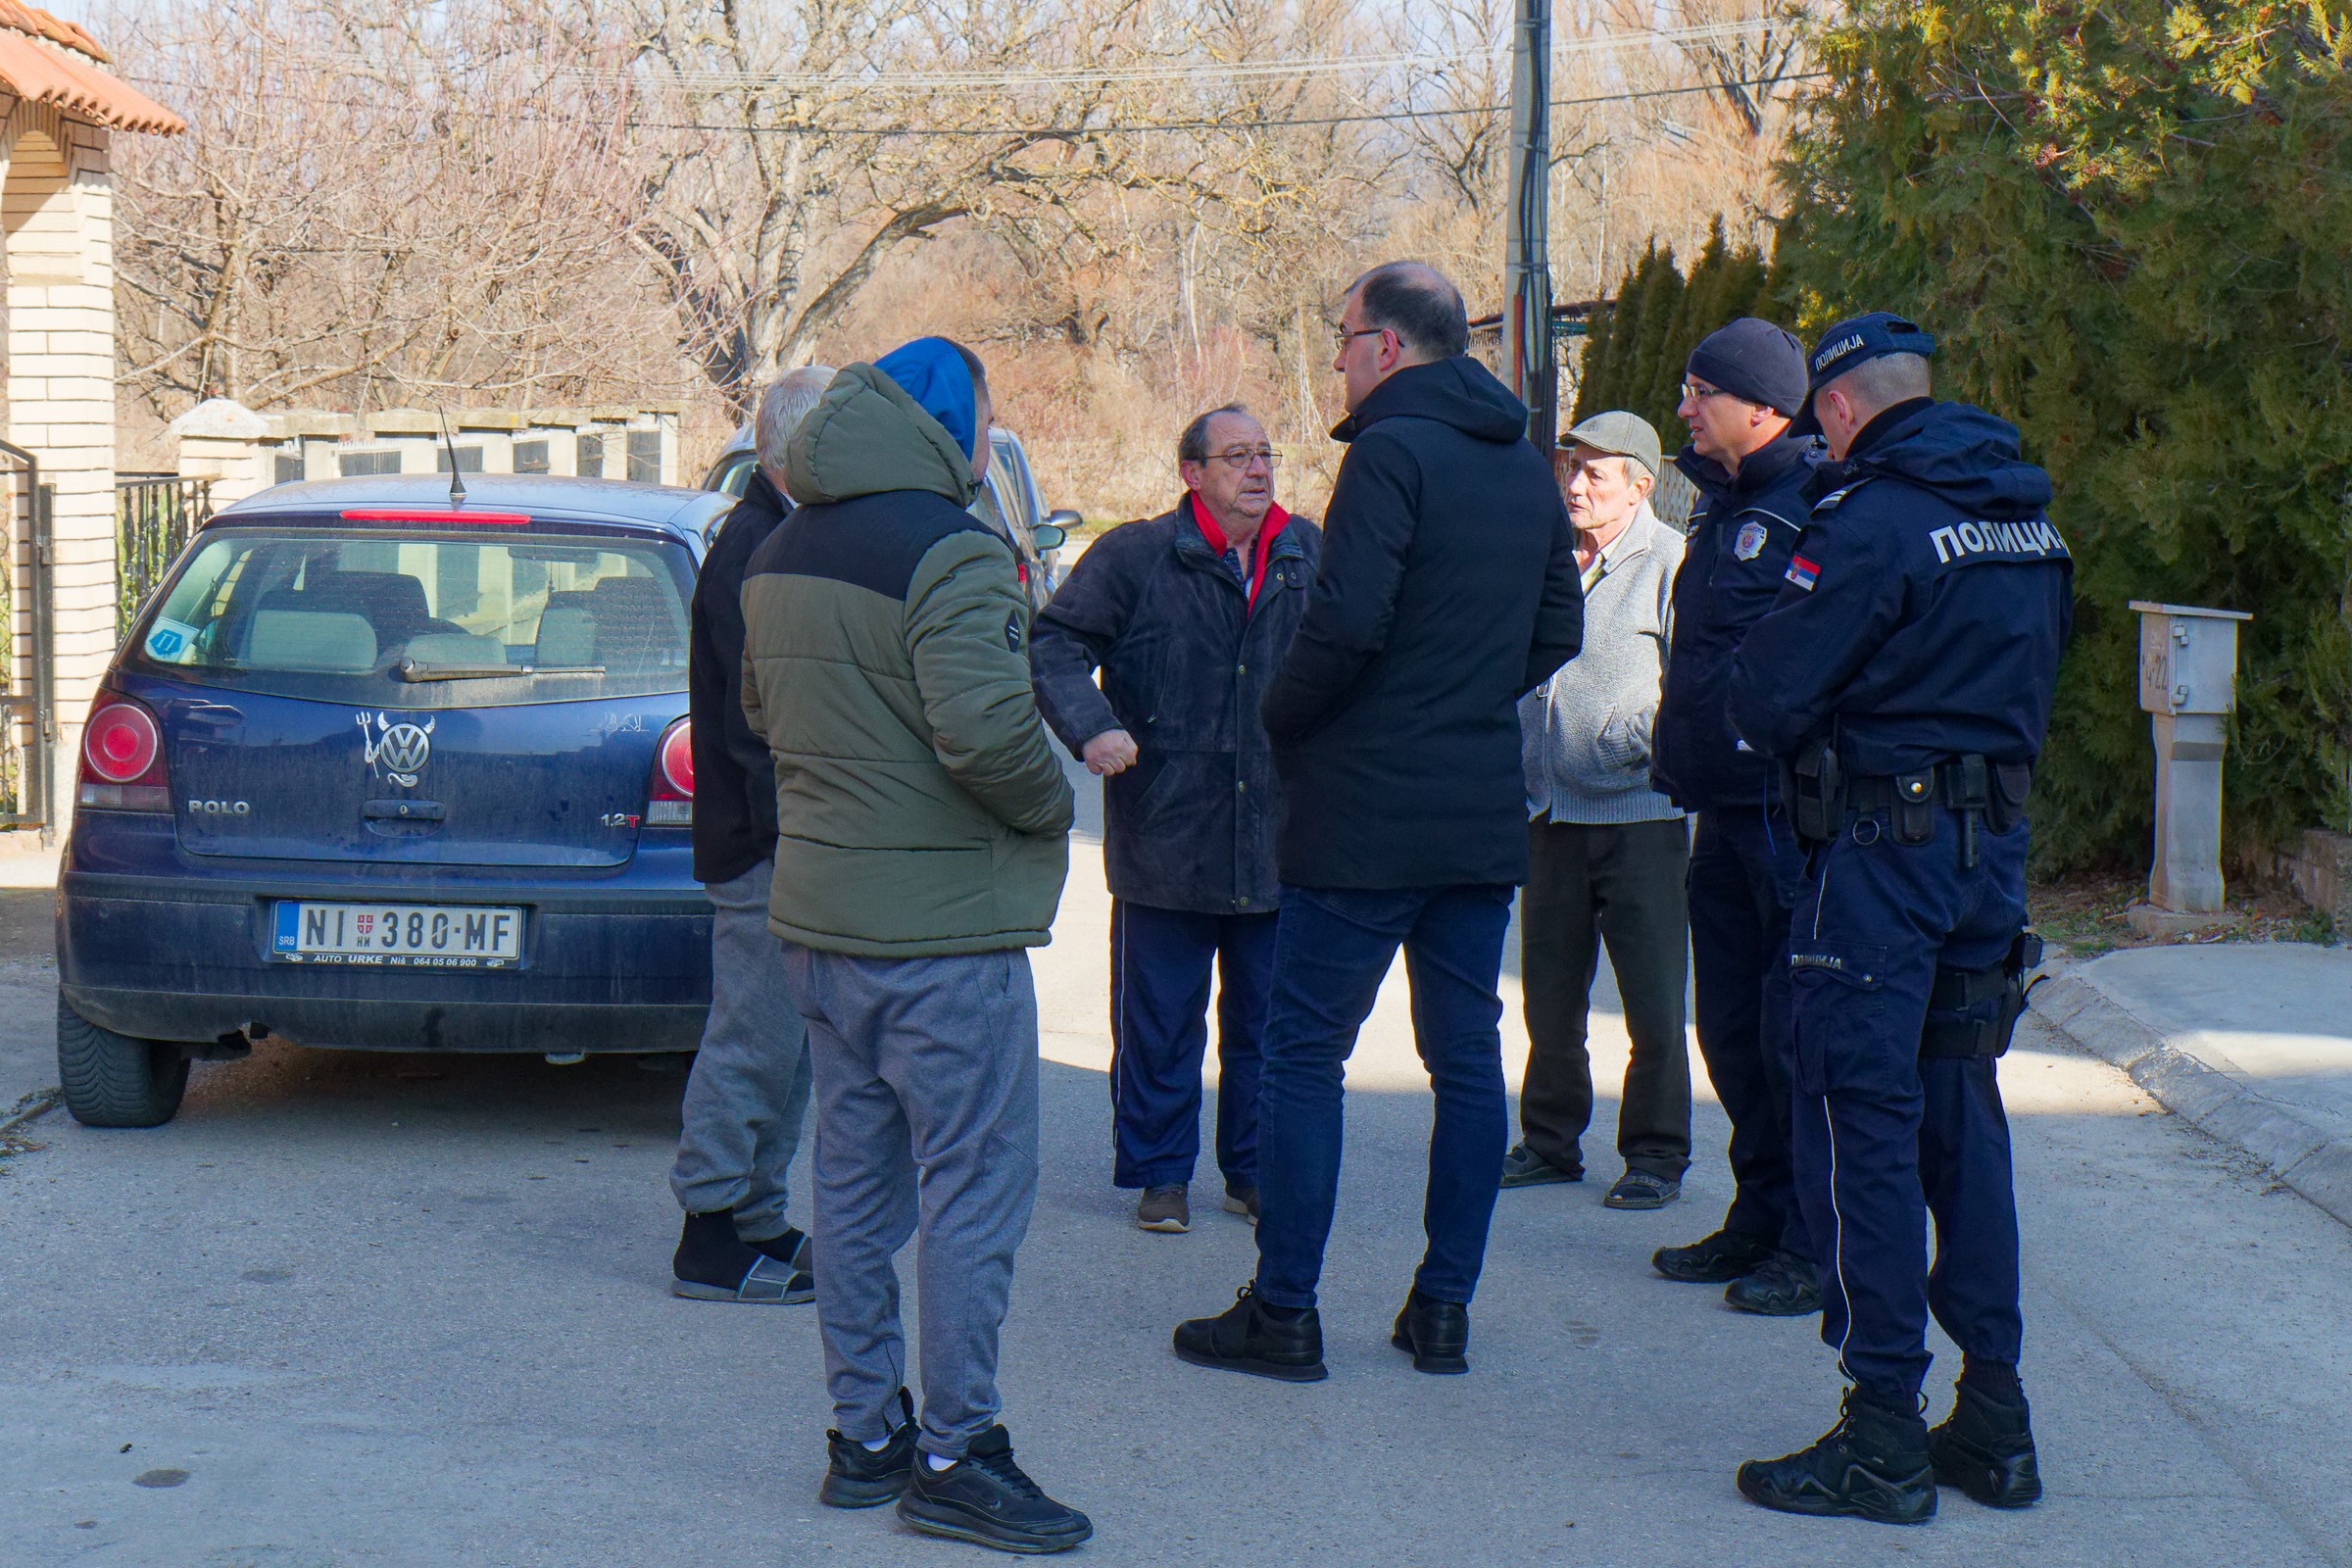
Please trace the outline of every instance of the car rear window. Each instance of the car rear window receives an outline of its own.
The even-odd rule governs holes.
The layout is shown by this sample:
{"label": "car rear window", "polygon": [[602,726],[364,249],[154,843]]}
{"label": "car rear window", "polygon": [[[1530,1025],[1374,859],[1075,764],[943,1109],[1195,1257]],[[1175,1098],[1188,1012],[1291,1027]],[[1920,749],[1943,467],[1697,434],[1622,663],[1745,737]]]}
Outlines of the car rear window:
{"label": "car rear window", "polygon": [[613,536],[455,532],[396,537],[345,530],[251,527],[210,531],[184,562],[138,634],[132,658],[153,669],[261,693],[384,708],[458,708],[642,695],[685,689],[692,561],[678,545]]}

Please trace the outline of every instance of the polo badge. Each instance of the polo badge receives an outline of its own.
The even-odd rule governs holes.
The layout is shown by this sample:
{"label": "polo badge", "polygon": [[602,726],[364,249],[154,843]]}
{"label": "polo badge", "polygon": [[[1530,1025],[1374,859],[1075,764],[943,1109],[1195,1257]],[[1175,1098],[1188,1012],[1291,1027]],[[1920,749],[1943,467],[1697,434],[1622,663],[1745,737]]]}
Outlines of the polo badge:
{"label": "polo badge", "polygon": [[1767,538],[1767,529],[1762,522],[1751,519],[1741,525],[1735,539],[1735,553],[1738,559],[1743,561],[1752,561],[1760,555]]}

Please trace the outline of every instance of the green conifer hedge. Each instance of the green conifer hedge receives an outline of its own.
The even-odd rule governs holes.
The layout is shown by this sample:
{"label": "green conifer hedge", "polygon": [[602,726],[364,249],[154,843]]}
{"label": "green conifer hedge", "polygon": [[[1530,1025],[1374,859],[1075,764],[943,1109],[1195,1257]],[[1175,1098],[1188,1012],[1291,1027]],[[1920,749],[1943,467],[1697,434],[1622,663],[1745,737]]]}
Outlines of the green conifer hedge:
{"label": "green conifer hedge", "polygon": [[1793,202],[1774,256],[1780,290],[1808,335],[1838,317],[1870,307],[1904,311],[1938,334],[1937,390],[2011,417],[2057,486],[2051,514],[2077,557],[2077,621],[2036,794],[2037,858],[2045,870],[2095,861],[2145,864],[2153,776],[2147,722],[2136,707],[2136,598],[2244,610],[2237,715],[2225,782],[2229,841],[2242,857],[2311,826],[2352,827],[2352,5],[2214,0],[1987,0],[1984,3],[1857,0],[1815,42],[1827,73],[1784,172]]}

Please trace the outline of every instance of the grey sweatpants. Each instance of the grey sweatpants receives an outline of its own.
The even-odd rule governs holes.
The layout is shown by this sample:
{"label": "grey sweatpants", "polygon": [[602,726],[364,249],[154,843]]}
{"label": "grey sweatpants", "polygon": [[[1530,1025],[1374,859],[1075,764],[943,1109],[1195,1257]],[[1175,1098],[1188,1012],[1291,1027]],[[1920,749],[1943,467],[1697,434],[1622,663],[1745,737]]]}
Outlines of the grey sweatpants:
{"label": "grey sweatpants", "polygon": [[859,957],[786,943],[786,974],[808,1023],[816,1113],[812,1197],[817,1306],[838,1431],[859,1442],[882,1438],[897,1388],[907,1381],[895,1254],[918,1231],[921,1449],[952,1460],[997,1419],[999,1332],[1008,1303],[1014,1254],[1029,1224],[1037,1184],[1039,1081],[1037,1006],[1026,951],[901,959]]}
{"label": "grey sweatpants", "polygon": [[767,923],[772,860],[763,860],[739,877],[705,887],[712,905],[712,1002],[683,1101],[680,1143],[669,1180],[676,1199],[689,1213],[733,1209],[738,1235],[749,1241],[767,1240],[786,1231],[787,1173],[799,1145],[810,1089],[809,1054],[805,1024],[786,980],[783,954]]}

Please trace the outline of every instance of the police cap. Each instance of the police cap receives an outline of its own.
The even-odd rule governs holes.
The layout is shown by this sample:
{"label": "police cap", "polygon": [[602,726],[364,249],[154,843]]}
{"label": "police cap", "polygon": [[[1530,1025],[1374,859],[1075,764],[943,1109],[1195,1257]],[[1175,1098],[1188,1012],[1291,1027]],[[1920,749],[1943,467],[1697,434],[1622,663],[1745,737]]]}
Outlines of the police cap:
{"label": "police cap", "polygon": [[1808,361],[1809,385],[1804,404],[1790,423],[1791,434],[1816,434],[1821,428],[1815,415],[1815,399],[1823,386],[1869,361],[1894,353],[1931,357],[1936,349],[1936,338],[1907,318],[1886,312],[1872,312],[1836,323],[1822,335]]}

